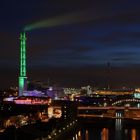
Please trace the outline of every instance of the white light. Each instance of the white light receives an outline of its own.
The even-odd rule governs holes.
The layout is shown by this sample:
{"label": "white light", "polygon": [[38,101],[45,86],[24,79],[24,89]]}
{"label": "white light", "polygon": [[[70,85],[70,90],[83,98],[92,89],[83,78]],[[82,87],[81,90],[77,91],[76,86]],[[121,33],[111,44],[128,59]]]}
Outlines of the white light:
{"label": "white light", "polygon": [[51,136],[49,134],[48,138],[51,139]]}
{"label": "white light", "polygon": [[49,87],[49,91],[52,91],[54,89],[51,87]]}

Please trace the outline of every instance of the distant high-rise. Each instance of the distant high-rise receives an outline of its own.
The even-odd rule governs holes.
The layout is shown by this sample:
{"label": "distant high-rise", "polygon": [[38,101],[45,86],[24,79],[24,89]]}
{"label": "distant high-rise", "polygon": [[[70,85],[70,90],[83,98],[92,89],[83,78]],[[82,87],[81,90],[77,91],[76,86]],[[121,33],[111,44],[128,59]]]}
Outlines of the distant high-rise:
{"label": "distant high-rise", "polygon": [[107,88],[109,91],[110,87],[110,77],[111,69],[111,65],[109,61],[107,64]]}
{"label": "distant high-rise", "polygon": [[23,95],[23,91],[27,90],[27,83],[26,68],[26,36],[25,32],[22,32],[20,35],[20,67],[19,82],[19,96],[22,96]]}

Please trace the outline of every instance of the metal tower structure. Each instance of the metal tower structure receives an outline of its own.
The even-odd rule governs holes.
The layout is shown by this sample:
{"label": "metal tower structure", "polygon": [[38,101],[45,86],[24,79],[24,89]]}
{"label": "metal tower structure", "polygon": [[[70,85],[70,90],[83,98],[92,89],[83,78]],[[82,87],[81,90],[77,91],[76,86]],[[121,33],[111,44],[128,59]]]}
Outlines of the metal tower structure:
{"label": "metal tower structure", "polygon": [[24,91],[27,90],[27,83],[26,68],[26,36],[25,32],[22,32],[20,35],[20,67],[19,82],[19,96],[22,96]]}

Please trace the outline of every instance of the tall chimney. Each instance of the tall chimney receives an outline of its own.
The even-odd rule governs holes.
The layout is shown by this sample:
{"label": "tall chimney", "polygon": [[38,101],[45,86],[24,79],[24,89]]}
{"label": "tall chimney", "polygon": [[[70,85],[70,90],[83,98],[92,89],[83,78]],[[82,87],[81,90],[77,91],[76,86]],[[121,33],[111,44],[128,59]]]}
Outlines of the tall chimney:
{"label": "tall chimney", "polygon": [[28,90],[27,89],[27,83],[26,68],[26,36],[25,32],[22,32],[20,35],[20,66],[19,81],[19,96],[22,96],[24,91]]}

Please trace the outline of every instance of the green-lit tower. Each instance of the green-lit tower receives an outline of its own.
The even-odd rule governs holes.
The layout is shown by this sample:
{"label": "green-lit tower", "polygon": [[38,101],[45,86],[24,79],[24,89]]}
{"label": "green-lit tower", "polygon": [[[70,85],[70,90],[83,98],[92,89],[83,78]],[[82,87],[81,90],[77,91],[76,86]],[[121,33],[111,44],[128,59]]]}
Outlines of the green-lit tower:
{"label": "green-lit tower", "polygon": [[19,96],[22,96],[23,95],[23,91],[27,90],[27,83],[26,68],[26,36],[25,32],[22,32],[20,35],[20,67],[19,82]]}

